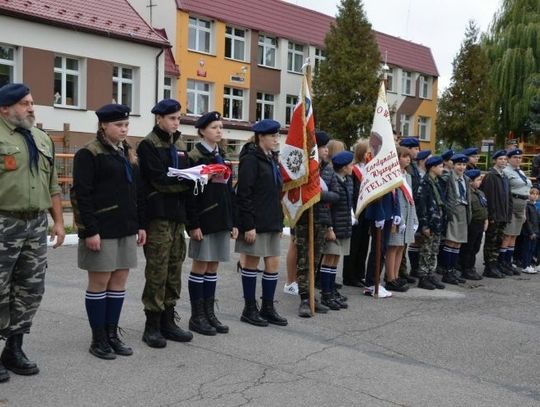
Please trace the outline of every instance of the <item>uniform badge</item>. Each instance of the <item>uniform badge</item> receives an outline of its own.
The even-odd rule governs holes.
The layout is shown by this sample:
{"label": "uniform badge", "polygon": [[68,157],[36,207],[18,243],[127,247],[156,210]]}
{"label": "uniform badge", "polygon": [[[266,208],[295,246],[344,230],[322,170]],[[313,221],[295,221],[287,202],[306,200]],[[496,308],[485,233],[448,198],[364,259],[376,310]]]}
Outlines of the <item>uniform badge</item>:
{"label": "uniform badge", "polygon": [[14,155],[5,155],[4,158],[4,166],[6,170],[12,171],[17,169],[16,159]]}

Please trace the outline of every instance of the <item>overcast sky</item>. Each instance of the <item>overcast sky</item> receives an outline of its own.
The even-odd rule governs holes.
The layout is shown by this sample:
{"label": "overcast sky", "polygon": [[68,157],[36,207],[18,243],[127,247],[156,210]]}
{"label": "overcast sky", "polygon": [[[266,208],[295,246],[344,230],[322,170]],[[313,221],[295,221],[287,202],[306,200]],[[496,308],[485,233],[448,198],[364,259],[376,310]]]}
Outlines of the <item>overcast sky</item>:
{"label": "overcast sky", "polygon": [[[439,73],[439,93],[448,86],[452,73],[452,62],[460,48],[468,22],[472,18],[479,25],[481,32],[486,31],[495,13],[500,7],[502,0],[455,0],[451,1],[435,0],[362,0],[368,19],[375,30],[428,46],[432,51]],[[337,6],[340,0],[284,0],[289,2],[333,16],[337,13]]]}

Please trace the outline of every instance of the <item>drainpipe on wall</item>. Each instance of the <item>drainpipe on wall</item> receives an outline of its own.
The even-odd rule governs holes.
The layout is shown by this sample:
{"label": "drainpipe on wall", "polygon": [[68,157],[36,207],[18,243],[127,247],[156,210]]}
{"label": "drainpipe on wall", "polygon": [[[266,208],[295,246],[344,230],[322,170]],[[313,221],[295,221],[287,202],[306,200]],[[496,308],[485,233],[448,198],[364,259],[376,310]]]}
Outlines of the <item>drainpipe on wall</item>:
{"label": "drainpipe on wall", "polygon": [[160,99],[159,96],[159,59],[162,54],[163,54],[164,50],[163,47],[158,54],[156,56],[156,63],[155,82],[155,104],[157,104]]}

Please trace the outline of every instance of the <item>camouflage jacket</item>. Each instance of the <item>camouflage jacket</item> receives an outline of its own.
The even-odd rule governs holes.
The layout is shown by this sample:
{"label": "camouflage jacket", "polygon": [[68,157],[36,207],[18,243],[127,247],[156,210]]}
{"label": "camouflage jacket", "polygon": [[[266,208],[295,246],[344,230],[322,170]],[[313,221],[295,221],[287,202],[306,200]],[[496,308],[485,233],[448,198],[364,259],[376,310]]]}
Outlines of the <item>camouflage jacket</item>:
{"label": "camouflage jacket", "polygon": [[444,191],[440,184],[439,179],[432,179],[428,172],[421,180],[415,200],[417,214],[419,222],[419,231],[421,232],[426,229],[430,229],[432,233],[439,235],[443,234],[446,226],[445,201]]}

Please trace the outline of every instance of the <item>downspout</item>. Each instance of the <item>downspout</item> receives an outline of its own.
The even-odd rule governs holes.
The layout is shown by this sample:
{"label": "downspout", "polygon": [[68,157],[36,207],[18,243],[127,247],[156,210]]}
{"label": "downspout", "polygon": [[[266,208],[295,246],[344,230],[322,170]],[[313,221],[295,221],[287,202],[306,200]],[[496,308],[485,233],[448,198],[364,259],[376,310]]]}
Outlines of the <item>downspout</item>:
{"label": "downspout", "polygon": [[156,63],[155,80],[155,104],[157,104],[160,99],[159,96],[159,59],[162,54],[163,54],[164,50],[163,47],[158,54],[156,56],[156,60],[155,65]]}

